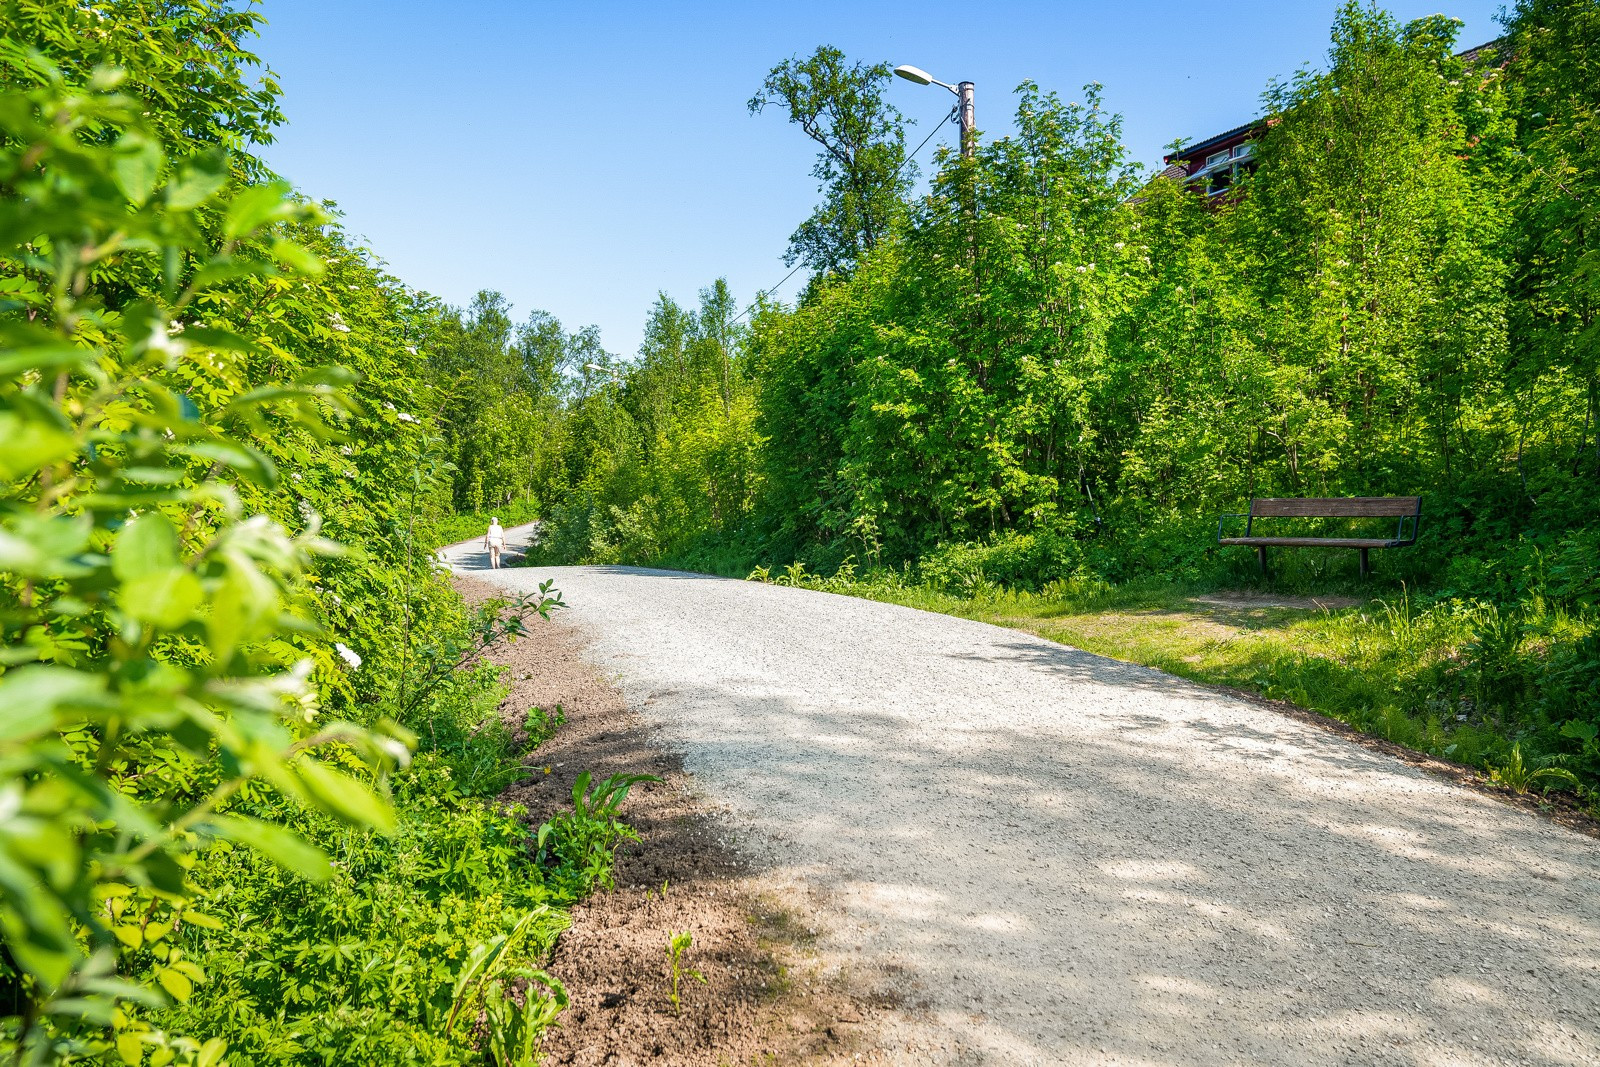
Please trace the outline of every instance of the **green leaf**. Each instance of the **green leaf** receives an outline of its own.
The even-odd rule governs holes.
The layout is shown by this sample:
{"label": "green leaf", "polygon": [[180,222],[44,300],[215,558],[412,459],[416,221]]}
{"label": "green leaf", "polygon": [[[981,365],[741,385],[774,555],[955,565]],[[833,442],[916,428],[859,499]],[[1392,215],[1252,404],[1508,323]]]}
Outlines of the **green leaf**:
{"label": "green leaf", "polygon": [[137,206],[142,206],[149,198],[155,187],[165,160],[165,154],[158,142],[135,132],[123,136],[117,146],[118,150],[112,168],[114,180],[125,196]]}
{"label": "green leaf", "polygon": [[164,629],[173,629],[195,617],[204,597],[204,589],[199,579],[187,568],[179,566],[158,573],[146,574],[125,583],[121,595],[121,607],[131,617]]}
{"label": "green leaf", "polygon": [[296,770],[308,794],[325,810],[355,824],[369,826],[385,834],[392,833],[395,827],[393,810],[365,785],[317,760],[307,757],[296,762]]}
{"label": "green leaf", "polygon": [[104,676],[57,666],[36,665],[19,667],[0,677],[0,707],[5,711],[0,717],[0,741],[15,741],[41,735],[55,728],[59,713],[109,707],[112,703]]}
{"label": "green leaf", "polygon": [[135,1067],[141,1063],[144,1050],[144,1045],[139,1032],[129,1031],[124,1031],[117,1034],[115,1042],[118,1054],[125,1064]]}
{"label": "green leaf", "polygon": [[190,284],[194,290],[198,292],[244,277],[266,276],[275,272],[272,264],[262,261],[235,258],[225,259],[219,258],[202,267],[195,275]]}
{"label": "green leaf", "polygon": [[241,644],[252,639],[261,632],[263,623],[275,617],[279,604],[278,590],[273,582],[248,562],[231,553],[223,556],[228,568],[211,599],[210,610],[206,623],[214,652],[219,662],[227,663]]}
{"label": "green leaf", "polygon": [[77,451],[77,441],[72,434],[37,420],[25,419],[13,412],[0,412],[0,441],[4,441],[4,448],[0,450],[0,482],[10,481],[70,458]]}
{"label": "green leaf", "polygon": [[181,1002],[188,1000],[192,994],[193,988],[191,981],[188,977],[175,969],[167,967],[158,967],[156,971],[157,982],[175,999]]}
{"label": "green leaf", "polygon": [[286,216],[292,205],[288,200],[289,186],[282,181],[247,187],[237,195],[229,206],[224,223],[224,232],[228,238],[237,238],[252,232],[271,221]]}
{"label": "green leaf", "polygon": [[167,185],[165,193],[167,204],[170,208],[180,211],[190,210],[209,199],[227,185],[228,176],[225,170],[209,170],[193,166],[185,167],[178,178]]}
{"label": "green leaf", "polygon": [[197,442],[174,447],[173,451],[215,463],[222,463],[258,484],[269,486],[277,484],[277,468],[271,458],[259,450],[239,442],[217,440]]}
{"label": "green leaf", "polygon": [[324,883],[332,874],[326,854],[283,827],[253,819],[235,816],[219,816],[211,820],[212,829],[219,837],[253,848],[286,870],[310,881]]}
{"label": "green leaf", "polygon": [[319,276],[327,269],[322,259],[295,242],[280,238],[273,243],[271,251],[274,258],[287,265],[295,272],[312,276]]}
{"label": "green leaf", "polygon": [[99,355],[99,350],[83,348],[71,345],[35,345],[0,354],[0,377],[12,377],[23,371],[30,370],[44,371],[72,367],[90,361]]}
{"label": "green leaf", "polygon": [[127,581],[166,572],[176,567],[179,561],[178,532],[171,522],[160,512],[150,512],[137,517],[127,524],[118,535],[112,555],[113,571],[118,578]]}
{"label": "green leaf", "polygon": [[219,1038],[210,1038],[202,1045],[195,1062],[195,1067],[217,1067],[227,1048],[226,1042]]}
{"label": "green leaf", "polygon": [[27,577],[69,577],[87,573],[91,568],[80,562],[94,526],[88,515],[44,517],[27,512],[12,517],[7,526],[0,526],[0,570]]}

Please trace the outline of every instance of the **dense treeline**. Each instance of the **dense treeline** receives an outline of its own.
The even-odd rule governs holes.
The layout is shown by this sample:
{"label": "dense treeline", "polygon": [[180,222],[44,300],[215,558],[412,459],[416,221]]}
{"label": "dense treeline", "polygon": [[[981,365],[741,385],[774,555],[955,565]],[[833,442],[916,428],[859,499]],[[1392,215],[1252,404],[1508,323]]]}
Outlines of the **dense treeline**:
{"label": "dense treeline", "polygon": [[543,549],[547,555],[601,562],[654,558],[707,534],[739,529],[752,513],[762,473],[755,435],[756,399],[746,351],[747,331],[726,283],[719,280],[700,292],[698,308],[690,310],[663,293],[651,309],[638,358],[624,365],[602,348],[594,326],[570,334],[548,314],[535,311],[523,326],[512,328],[505,300],[497,293],[481,293],[466,312],[448,311],[429,342],[432,363],[446,385],[442,409],[456,505],[468,513],[542,514],[550,530]]}
{"label": "dense treeline", "polygon": [[[499,681],[475,653],[547,608],[541,600],[470,614],[437,571],[432,532],[451,505],[453,444],[461,426],[532,438],[514,367],[478,390],[464,388],[451,352],[504,341],[494,304],[457,316],[396,280],[320,206],[291,191],[253,154],[281,120],[273,77],[245,46],[260,19],[255,9],[200,0],[15,0],[0,9],[0,810],[0,1060],[26,1064],[527,1063],[565,993],[534,969],[566,922],[562,909],[608,871],[618,789],[538,833],[493,798],[550,725],[532,711],[524,730],[498,718]],[[461,463],[466,502],[518,491],[529,475],[496,464],[503,447],[482,442]]]}
{"label": "dense treeline", "polygon": [[[814,277],[797,307],[762,306],[730,361],[754,397],[754,421],[729,420],[715,405],[629,447],[611,480],[551,499],[557,559],[668,560],[729,572],[799,559],[813,571],[907,566],[924,580],[1034,587],[1065,578],[1253,581],[1251,556],[1214,546],[1216,518],[1258,496],[1425,495],[1422,542],[1375,558],[1385,587],[1423,589],[1461,638],[1398,700],[1422,714],[1493,719],[1503,741],[1600,776],[1600,638],[1596,638],[1600,513],[1600,7],[1593,0],[1522,0],[1492,47],[1461,56],[1456,22],[1438,15],[1407,24],[1353,2],[1339,12],[1327,61],[1266,89],[1256,172],[1216,199],[1134,167],[1097,86],[1073,103],[1028,82],[1017,91],[1016,134],[982,143],[971,160],[942,155],[928,195],[898,202],[887,237],[826,243],[857,250]],[[892,159],[903,141],[881,94],[885,68],[850,67],[829,49],[776,68],[764,94],[843,160],[872,139]],[[714,469],[672,465],[679,480],[649,481],[642,472],[670,466],[679,443],[712,431],[740,458],[741,513],[712,505]],[[863,201],[836,166],[818,167],[824,206],[796,235],[790,256],[807,256],[823,223],[838,225]],[[1280,581],[1325,583],[1353,571],[1355,559],[1284,553]],[[858,111],[833,146],[815,122],[817,91]],[[641,368],[613,398],[632,426],[650,375]]]}

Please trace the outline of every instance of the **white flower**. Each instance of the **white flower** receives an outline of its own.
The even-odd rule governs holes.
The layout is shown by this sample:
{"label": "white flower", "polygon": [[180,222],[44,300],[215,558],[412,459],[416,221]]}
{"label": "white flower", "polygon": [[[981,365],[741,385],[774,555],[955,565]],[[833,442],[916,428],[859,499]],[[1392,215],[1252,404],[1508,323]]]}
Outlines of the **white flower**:
{"label": "white flower", "polygon": [[362,664],[362,658],[354,651],[342,643],[336,643],[335,648],[338,654],[349,666],[352,670],[360,668]]}
{"label": "white flower", "polygon": [[1076,268],[1077,272],[1081,274],[1086,272],[1087,267],[1080,265]]}
{"label": "white flower", "polygon": [[410,423],[416,423],[419,421],[415,417],[408,413],[403,412],[399,412],[397,416],[400,421]]}
{"label": "white flower", "polygon": [[384,407],[388,410],[393,411],[397,410],[396,409],[395,405],[391,402],[384,402]]}
{"label": "white flower", "polygon": [[413,355],[417,355],[417,348],[413,345],[409,345],[405,347],[407,352]]}
{"label": "white flower", "polygon": [[1125,246],[1125,242],[1119,241],[1114,244],[1114,249],[1121,251]]}
{"label": "white flower", "polygon": [[340,453],[345,456],[350,456],[354,454],[354,449],[350,446],[340,446]]}
{"label": "white flower", "polygon": [[347,333],[351,332],[351,328],[341,323],[332,325],[333,330],[343,333]]}

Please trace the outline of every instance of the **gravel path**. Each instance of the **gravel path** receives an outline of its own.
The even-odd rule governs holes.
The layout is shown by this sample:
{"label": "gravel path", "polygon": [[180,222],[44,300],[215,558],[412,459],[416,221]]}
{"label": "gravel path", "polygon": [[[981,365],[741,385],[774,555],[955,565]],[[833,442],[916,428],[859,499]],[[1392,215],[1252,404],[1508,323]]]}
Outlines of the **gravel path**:
{"label": "gravel path", "polygon": [[827,897],[838,912],[822,947],[896,974],[913,1020],[891,1034],[890,1062],[985,1064],[1600,1064],[1600,842],[1440,781],[1331,734],[1181,680],[989,625],[816,592],[633,568],[541,568],[478,573],[470,550],[451,550],[458,565],[516,591],[553,576],[593,643],[587,655],[620,681],[707,791],[747,830],[741,840]]}

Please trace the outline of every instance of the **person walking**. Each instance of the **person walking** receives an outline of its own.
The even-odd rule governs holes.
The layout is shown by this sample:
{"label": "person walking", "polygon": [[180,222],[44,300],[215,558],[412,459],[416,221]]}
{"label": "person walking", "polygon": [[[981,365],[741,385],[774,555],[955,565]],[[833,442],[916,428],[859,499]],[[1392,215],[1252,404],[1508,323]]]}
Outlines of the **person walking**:
{"label": "person walking", "polygon": [[497,517],[491,517],[491,521],[487,531],[484,543],[489,552],[492,569],[499,569],[502,551],[505,544],[505,530],[499,523]]}

